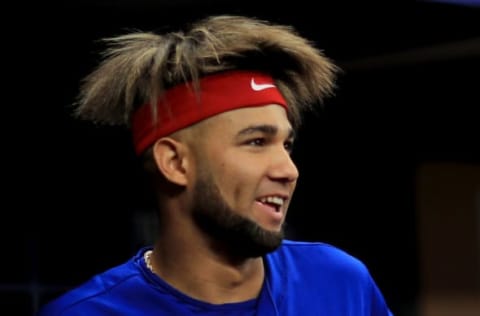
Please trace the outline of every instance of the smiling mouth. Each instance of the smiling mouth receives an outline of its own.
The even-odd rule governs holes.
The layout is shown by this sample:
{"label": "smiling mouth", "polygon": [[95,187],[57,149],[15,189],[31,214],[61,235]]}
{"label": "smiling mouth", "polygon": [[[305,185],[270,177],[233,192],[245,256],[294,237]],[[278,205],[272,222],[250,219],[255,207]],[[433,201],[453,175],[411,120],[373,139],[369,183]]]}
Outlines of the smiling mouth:
{"label": "smiling mouth", "polygon": [[272,207],[273,209],[274,207],[275,212],[280,212],[281,208],[284,204],[285,203],[285,199],[281,197],[277,196],[267,196],[269,197],[264,197],[258,200],[261,202],[261,203]]}

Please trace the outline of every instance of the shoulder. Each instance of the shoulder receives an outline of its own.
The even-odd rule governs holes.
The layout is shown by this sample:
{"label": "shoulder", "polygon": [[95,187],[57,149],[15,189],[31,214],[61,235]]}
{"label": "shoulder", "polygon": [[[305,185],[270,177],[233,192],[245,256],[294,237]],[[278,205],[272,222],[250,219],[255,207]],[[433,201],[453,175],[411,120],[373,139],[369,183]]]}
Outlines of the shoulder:
{"label": "shoulder", "polygon": [[345,251],[330,244],[319,242],[303,242],[299,241],[285,240],[277,250],[269,255],[269,259],[273,265],[277,265],[281,270],[282,267],[290,269],[295,268],[301,269],[307,273],[312,270],[325,272],[329,274],[334,273],[341,273],[350,276],[354,275],[367,277],[369,273],[366,266],[362,261]]}
{"label": "shoulder", "polygon": [[[305,264],[311,263],[318,264],[333,264],[343,266],[354,266],[360,268],[365,268],[364,264],[357,258],[345,251],[333,245],[321,242],[306,242],[300,241],[284,240],[282,244],[272,255],[274,256],[281,257],[285,260],[299,262],[299,261]],[[305,261],[301,261],[304,259],[309,259]]]}
{"label": "shoulder", "polygon": [[359,259],[343,250],[329,244],[318,242],[300,242],[286,240],[277,250],[266,256],[267,280],[273,297],[278,298],[280,308],[289,309],[292,305],[296,311],[305,310],[304,315],[310,312],[313,305],[320,310],[336,311],[335,314],[350,315],[391,315],[382,295],[365,264]]}
{"label": "shoulder", "polygon": [[135,287],[135,284],[138,283],[141,276],[141,272],[138,268],[134,257],[126,262],[94,276],[84,283],[68,291],[61,296],[49,302],[39,310],[38,316],[42,316],[81,315],[88,314],[90,310],[94,310],[102,301],[112,301],[118,296],[127,288]]}

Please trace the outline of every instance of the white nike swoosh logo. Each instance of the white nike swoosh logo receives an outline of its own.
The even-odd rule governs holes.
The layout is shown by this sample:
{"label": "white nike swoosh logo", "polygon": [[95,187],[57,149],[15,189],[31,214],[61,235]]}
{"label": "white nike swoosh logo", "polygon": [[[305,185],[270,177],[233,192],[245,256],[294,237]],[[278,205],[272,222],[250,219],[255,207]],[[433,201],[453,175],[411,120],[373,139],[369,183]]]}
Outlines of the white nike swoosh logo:
{"label": "white nike swoosh logo", "polygon": [[250,84],[252,89],[255,91],[259,91],[264,90],[269,88],[273,88],[276,86],[273,84],[259,84],[255,83],[254,79],[252,76]]}

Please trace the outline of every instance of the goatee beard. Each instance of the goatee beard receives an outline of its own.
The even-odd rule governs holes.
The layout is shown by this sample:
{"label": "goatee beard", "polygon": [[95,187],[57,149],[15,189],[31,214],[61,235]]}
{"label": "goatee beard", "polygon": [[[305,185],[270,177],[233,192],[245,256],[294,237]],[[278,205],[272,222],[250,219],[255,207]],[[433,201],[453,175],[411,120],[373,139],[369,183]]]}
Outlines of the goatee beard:
{"label": "goatee beard", "polygon": [[202,178],[197,181],[194,196],[194,209],[193,213],[194,219],[199,227],[212,238],[214,244],[221,251],[226,252],[230,257],[239,259],[260,257],[275,250],[280,246],[284,236],[284,232],[283,227],[279,232],[275,232],[264,229],[251,220],[235,213],[226,203],[223,199],[217,187],[209,179]]}

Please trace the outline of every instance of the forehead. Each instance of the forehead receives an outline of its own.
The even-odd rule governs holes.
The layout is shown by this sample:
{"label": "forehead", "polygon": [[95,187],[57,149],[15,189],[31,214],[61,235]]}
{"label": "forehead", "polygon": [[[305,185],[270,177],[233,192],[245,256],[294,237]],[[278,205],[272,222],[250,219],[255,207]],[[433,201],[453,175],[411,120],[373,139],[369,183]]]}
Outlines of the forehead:
{"label": "forehead", "polygon": [[216,130],[220,129],[226,132],[234,132],[250,126],[259,125],[271,125],[276,127],[280,131],[290,132],[292,128],[287,116],[286,110],[281,106],[274,104],[255,107],[247,107],[224,112],[207,119],[209,128]]}

